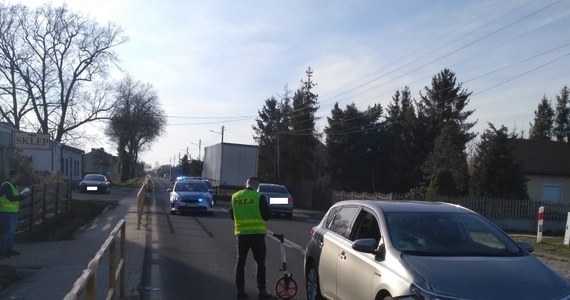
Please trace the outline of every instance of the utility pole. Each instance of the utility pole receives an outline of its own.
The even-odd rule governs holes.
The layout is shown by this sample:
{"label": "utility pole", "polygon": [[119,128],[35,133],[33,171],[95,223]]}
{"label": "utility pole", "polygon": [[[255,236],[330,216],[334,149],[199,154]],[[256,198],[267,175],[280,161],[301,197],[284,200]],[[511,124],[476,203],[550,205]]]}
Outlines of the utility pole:
{"label": "utility pole", "polygon": [[221,128],[221,132],[213,131],[215,130],[209,130],[212,132],[219,134],[221,134],[221,142],[223,145],[224,141],[224,134],[225,128],[223,125]]}
{"label": "utility pole", "polygon": [[201,139],[199,139],[199,143],[198,144],[194,143],[192,143],[190,144],[196,145],[200,148],[199,149],[198,161],[201,161]]}

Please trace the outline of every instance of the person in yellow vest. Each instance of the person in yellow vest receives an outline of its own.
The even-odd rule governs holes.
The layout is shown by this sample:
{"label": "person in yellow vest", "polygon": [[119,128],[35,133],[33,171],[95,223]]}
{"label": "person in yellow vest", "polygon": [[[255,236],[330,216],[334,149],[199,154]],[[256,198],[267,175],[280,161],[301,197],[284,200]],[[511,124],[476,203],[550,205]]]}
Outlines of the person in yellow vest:
{"label": "person in yellow vest", "polygon": [[8,257],[12,255],[20,255],[20,252],[13,249],[13,241],[16,231],[19,210],[20,208],[20,201],[26,198],[27,195],[20,193],[16,184],[19,178],[19,174],[17,170],[11,169],[9,172],[9,178],[5,181],[4,181],[0,187],[0,224],[1,228],[0,239],[0,256],[4,257]]}
{"label": "person in yellow vest", "polygon": [[267,226],[266,221],[270,220],[270,210],[265,196],[257,191],[259,184],[259,180],[254,177],[250,177],[246,182],[246,188],[233,194],[231,200],[230,215],[234,221],[234,233],[236,237],[237,247],[237,260],[235,270],[235,280],[238,299],[245,299],[249,296],[245,293],[244,287],[245,285],[244,270],[247,256],[250,248],[256,264],[256,275],[258,292],[258,299],[270,299],[274,297],[266,291],[266,269],[265,264],[266,250],[265,237],[267,233]]}

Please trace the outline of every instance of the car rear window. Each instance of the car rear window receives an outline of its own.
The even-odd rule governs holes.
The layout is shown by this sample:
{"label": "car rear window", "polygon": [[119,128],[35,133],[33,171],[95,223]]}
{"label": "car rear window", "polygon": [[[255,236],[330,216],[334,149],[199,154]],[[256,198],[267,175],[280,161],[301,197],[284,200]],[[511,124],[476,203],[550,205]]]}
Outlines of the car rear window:
{"label": "car rear window", "polygon": [[279,185],[260,185],[259,188],[259,192],[278,193],[282,193],[287,194],[289,193],[287,189],[283,186]]}
{"label": "car rear window", "polygon": [[86,175],[84,179],[84,180],[97,181],[105,181],[105,177],[101,175]]}

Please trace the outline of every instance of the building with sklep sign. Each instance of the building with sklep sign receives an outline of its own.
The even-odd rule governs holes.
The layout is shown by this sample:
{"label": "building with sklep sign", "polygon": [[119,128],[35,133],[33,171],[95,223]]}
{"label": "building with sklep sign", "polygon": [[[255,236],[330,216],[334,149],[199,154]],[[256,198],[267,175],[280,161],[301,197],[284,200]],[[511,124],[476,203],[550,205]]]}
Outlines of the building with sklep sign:
{"label": "building with sklep sign", "polygon": [[36,174],[41,175],[52,173],[57,173],[61,174],[63,179],[69,181],[80,181],[83,175],[83,159],[84,151],[64,144],[51,141],[48,134],[27,133],[17,130],[6,123],[0,123],[0,172],[6,177],[11,166],[8,160],[8,155],[10,151],[20,151],[22,155],[30,157],[32,161],[33,169]]}

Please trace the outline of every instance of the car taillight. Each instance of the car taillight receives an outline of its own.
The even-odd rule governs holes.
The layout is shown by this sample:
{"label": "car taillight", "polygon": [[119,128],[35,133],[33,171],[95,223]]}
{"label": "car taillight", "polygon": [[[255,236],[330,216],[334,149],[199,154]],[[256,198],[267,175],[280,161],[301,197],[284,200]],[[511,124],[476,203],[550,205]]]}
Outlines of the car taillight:
{"label": "car taillight", "polygon": [[315,226],[310,229],[310,234],[311,236],[314,235],[315,231],[316,231],[318,226]]}
{"label": "car taillight", "polygon": [[293,199],[294,198],[290,197],[288,199],[288,204],[293,204]]}

